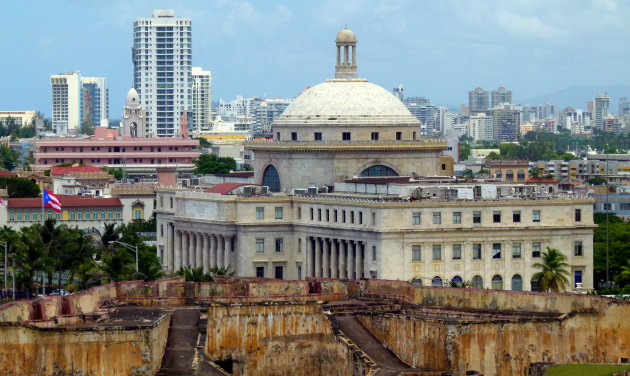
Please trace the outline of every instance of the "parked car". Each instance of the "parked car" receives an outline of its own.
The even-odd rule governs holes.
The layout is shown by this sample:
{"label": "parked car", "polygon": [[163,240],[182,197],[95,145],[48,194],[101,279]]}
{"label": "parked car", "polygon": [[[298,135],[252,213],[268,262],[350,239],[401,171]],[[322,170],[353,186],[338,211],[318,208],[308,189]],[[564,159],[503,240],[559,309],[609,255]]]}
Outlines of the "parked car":
{"label": "parked car", "polygon": [[62,296],[70,294],[67,290],[63,289],[55,289],[48,295],[60,295]]}

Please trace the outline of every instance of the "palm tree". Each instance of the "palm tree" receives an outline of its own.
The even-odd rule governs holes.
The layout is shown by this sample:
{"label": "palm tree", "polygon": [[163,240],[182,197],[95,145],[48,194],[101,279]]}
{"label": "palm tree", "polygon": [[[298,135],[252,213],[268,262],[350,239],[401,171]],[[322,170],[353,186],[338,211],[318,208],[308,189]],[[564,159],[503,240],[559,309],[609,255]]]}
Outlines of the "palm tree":
{"label": "palm tree", "polygon": [[[620,273],[614,277],[614,280],[616,284],[620,287],[624,287],[626,285],[630,284],[630,267],[626,266],[621,266],[620,269]],[[630,260],[628,260],[628,264],[630,265]]]}
{"label": "palm tree", "polygon": [[93,246],[91,239],[83,234],[77,227],[68,231],[74,240],[74,251],[68,265],[69,281],[73,281],[75,277],[80,274],[80,279],[79,288],[86,288],[87,284],[87,279],[94,270],[96,265],[94,258],[96,254],[96,250]]}
{"label": "palm tree", "polygon": [[569,284],[569,280],[570,272],[566,269],[571,266],[567,262],[567,257],[557,249],[547,247],[547,251],[542,253],[542,262],[538,262],[531,265],[536,268],[541,270],[533,275],[533,279],[537,280],[542,291],[551,291],[555,292],[564,291]]}
{"label": "palm tree", "polygon": [[46,245],[42,242],[40,237],[41,225],[33,225],[33,226],[22,228],[19,233],[14,233],[7,241],[9,244],[11,254],[14,259],[16,265],[19,265],[21,270],[25,277],[27,290],[32,293],[34,277],[37,271],[53,272],[52,263]]}

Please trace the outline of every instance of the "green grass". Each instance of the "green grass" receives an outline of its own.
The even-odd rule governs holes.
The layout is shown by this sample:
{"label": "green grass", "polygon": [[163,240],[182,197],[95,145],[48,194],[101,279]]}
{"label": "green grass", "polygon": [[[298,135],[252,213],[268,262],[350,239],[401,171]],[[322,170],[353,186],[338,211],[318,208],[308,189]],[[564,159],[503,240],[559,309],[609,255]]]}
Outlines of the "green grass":
{"label": "green grass", "polygon": [[545,374],[545,376],[609,376],[616,372],[627,370],[630,370],[630,365],[614,365],[592,364],[569,364],[565,365],[557,365],[550,368]]}

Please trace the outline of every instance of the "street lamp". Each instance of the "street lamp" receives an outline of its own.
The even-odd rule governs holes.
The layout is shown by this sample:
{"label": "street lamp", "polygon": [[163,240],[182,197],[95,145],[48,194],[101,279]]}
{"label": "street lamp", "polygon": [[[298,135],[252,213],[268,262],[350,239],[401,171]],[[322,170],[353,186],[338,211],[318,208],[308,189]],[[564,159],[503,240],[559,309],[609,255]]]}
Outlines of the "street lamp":
{"label": "street lamp", "polygon": [[138,247],[137,245],[133,245],[126,243],[125,243],[118,241],[111,241],[108,243],[115,243],[123,246],[128,249],[136,251],[135,252],[136,262],[135,267],[137,273],[139,271],[138,254]]}

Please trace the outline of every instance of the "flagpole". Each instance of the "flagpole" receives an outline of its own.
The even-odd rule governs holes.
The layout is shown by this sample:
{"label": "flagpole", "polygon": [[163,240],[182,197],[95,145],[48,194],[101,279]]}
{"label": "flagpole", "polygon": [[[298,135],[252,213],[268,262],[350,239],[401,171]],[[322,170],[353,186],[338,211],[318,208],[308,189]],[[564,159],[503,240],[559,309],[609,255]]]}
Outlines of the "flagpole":
{"label": "flagpole", "polygon": [[[44,189],[42,185],[42,196],[41,201],[42,215],[41,213],[42,221],[42,226],[44,226],[45,219],[44,218]],[[42,295],[46,296],[45,283],[46,275],[44,271],[42,269]]]}

